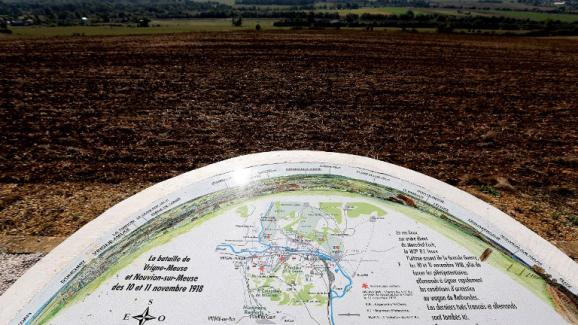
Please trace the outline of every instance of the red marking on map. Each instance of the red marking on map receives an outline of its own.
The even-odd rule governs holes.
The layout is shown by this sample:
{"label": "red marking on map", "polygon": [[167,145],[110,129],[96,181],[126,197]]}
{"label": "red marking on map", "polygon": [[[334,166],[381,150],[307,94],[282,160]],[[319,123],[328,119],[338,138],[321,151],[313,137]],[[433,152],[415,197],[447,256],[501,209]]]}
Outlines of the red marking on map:
{"label": "red marking on map", "polygon": [[368,284],[367,283],[363,283],[362,286],[363,289],[367,289],[368,288]]}

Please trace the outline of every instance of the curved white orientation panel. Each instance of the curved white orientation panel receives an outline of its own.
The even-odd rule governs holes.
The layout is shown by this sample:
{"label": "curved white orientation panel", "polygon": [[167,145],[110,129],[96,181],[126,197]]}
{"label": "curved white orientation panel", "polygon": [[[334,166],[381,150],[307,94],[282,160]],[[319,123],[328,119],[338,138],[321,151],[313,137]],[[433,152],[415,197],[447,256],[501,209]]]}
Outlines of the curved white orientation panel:
{"label": "curved white orientation panel", "polygon": [[28,271],[0,299],[0,324],[124,324],[128,325],[203,324],[560,324],[577,322],[578,265],[552,245],[497,209],[454,187],[404,168],[364,157],[333,153],[301,151],[283,151],[242,156],[192,171],[158,184],[116,205],[78,231]]}

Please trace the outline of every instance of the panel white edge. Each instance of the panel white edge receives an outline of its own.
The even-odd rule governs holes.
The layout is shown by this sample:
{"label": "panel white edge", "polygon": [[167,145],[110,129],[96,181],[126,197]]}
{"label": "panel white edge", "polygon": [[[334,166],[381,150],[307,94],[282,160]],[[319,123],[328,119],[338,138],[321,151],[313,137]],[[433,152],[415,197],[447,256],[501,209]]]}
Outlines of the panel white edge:
{"label": "panel white edge", "polygon": [[538,258],[545,265],[555,270],[575,288],[578,288],[578,264],[553,245],[500,210],[457,188],[433,178],[406,168],[366,157],[338,153],[314,151],[274,151],[247,155],[233,158],[190,171],[152,186],[115,205],[77,231],[32,267],[13,284],[0,298],[0,324],[8,324],[61,270],[73,262],[74,258],[82,254],[99,238],[122,225],[125,220],[155,201],[180,190],[191,183],[225,172],[262,164],[304,162],[320,162],[347,165],[385,173],[398,178],[408,180],[423,187],[433,194],[444,197],[468,210],[475,211],[485,218],[485,221],[497,228],[506,236],[517,242],[525,244],[524,248]]}

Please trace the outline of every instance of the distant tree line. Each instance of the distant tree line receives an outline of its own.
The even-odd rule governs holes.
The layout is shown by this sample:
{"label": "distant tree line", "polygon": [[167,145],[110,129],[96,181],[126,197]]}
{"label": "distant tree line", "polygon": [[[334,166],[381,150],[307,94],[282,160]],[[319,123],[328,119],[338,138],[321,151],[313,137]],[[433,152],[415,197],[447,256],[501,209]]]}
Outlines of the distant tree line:
{"label": "distant tree line", "polygon": [[309,17],[313,17],[319,20],[331,20],[340,19],[340,15],[338,13],[324,12],[300,11],[239,11],[244,18],[269,18],[286,19],[290,21],[295,20],[299,20],[308,19]]}
{"label": "distant tree line", "polygon": [[315,2],[315,0],[236,0],[235,2],[236,4],[257,5],[283,5],[294,6],[313,5]]}
{"label": "distant tree line", "polygon": [[[246,12],[253,11],[279,11],[279,9],[277,8],[272,8],[264,7],[256,5],[242,5],[244,6],[239,6],[235,8],[235,10],[240,11],[248,11]],[[286,8],[281,9],[284,11],[310,11],[318,9],[313,5],[300,5],[298,6],[289,6]]]}
{"label": "distant tree line", "polygon": [[425,28],[435,28],[438,32],[449,33],[459,30],[471,32],[486,30],[519,31],[530,31],[534,35],[578,35],[578,22],[571,23],[563,22],[558,20],[536,21],[498,16],[487,17],[483,16],[449,16],[434,14],[416,15],[409,10],[406,14],[398,15],[364,14],[360,15],[350,14],[343,16],[328,16],[312,13],[295,14],[290,18],[286,18],[274,23],[275,26],[282,27],[364,27],[368,28],[385,27],[408,29]]}
{"label": "distant tree line", "polygon": [[89,17],[100,22],[121,22],[134,21],[143,17],[156,18],[192,18],[203,12],[225,12],[230,11],[232,7],[214,2],[197,2],[189,0],[0,0],[0,16],[17,18],[18,17],[28,17],[38,22],[60,23],[64,24],[77,22],[83,17]]}
{"label": "distant tree line", "polygon": [[429,1],[419,0],[377,0],[371,4],[373,5],[371,6],[380,7],[388,6],[407,7],[421,7],[425,8],[430,7],[430,3]]}

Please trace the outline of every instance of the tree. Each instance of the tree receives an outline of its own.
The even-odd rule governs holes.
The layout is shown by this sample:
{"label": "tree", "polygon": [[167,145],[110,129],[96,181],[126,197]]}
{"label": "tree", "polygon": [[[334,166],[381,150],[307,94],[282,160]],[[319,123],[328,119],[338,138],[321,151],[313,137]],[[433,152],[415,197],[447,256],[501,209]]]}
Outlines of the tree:
{"label": "tree", "polygon": [[7,22],[4,18],[0,18],[0,33],[7,34],[11,34],[12,32],[12,30],[8,29]]}
{"label": "tree", "polygon": [[260,24],[257,24],[255,28],[257,30],[255,31],[260,31],[262,29]]}
{"label": "tree", "polygon": [[236,16],[238,17],[233,16],[232,18],[232,22],[233,26],[239,27],[242,26],[242,17],[240,16]]}
{"label": "tree", "polygon": [[315,25],[315,14],[313,12],[309,12],[307,15],[307,22],[310,27],[311,27]]}
{"label": "tree", "polygon": [[347,22],[350,26],[353,25],[358,24],[359,22],[359,16],[357,14],[353,14],[349,13],[351,14],[347,14],[345,18]]}
{"label": "tree", "polygon": [[405,14],[400,15],[400,18],[403,20],[413,20],[415,16],[415,15],[412,10],[408,10]]}
{"label": "tree", "polygon": [[137,27],[149,27],[150,19],[146,17],[145,18],[139,19],[137,23]]}
{"label": "tree", "polygon": [[454,28],[452,24],[448,23],[444,24],[439,24],[437,28],[437,32],[440,33],[453,33]]}

